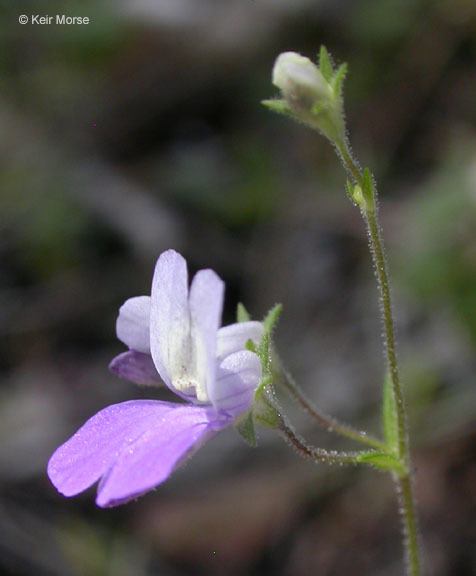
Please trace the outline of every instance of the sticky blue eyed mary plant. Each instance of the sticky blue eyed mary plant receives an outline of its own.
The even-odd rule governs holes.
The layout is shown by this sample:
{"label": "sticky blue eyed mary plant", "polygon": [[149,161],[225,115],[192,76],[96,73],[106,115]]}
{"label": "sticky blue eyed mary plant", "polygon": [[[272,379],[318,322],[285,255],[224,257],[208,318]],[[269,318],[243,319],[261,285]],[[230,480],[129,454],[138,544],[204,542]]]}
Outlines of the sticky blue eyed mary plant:
{"label": "sticky blue eyed mary plant", "polygon": [[[264,101],[268,108],[291,117],[321,133],[333,144],[348,174],[347,191],[354,204],[359,207],[368,229],[380,294],[387,364],[382,403],[383,440],[343,424],[315,409],[284,369],[271,345],[272,332],[281,310],[281,305],[273,307],[262,322],[252,321],[243,305],[238,306],[236,323],[221,328],[225,284],[212,269],[199,270],[189,286],[186,260],[172,249],[159,255],[153,275],[150,295],[129,298],[120,309],[116,324],[117,337],[129,348],[113,359],[110,365],[112,373],[146,387],[166,386],[175,396],[176,401],[148,400],[131,400],[104,408],[91,418],[68,440],[55,451],[48,462],[48,476],[60,493],[73,497],[98,482],[96,502],[99,507],[117,506],[138,497],[165,481],[175,469],[217,433],[232,425],[251,446],[256,446],[255,426],[259,425],[275,429],[304,456],[317,462],[365,464],[391,473],[397,487],[404,527],[408,575],[420,575],[417,525],[412,496],[408,436],[404,402],[397,365],[388,279],[378,218],[375,184],[368,169],[361,170],[351,154],[345,132],[342,91],[346,66],[334,70],[326,50],[322,47],[318,67],[305,57],[290,52],[279,55],[273,70],[273,83],[280,89],[282,98]],[[330,451],[310,445],[296,434],[278,406],[274,389],[282,385],[320,425],[365,446],[363,450],[351,452]]]}

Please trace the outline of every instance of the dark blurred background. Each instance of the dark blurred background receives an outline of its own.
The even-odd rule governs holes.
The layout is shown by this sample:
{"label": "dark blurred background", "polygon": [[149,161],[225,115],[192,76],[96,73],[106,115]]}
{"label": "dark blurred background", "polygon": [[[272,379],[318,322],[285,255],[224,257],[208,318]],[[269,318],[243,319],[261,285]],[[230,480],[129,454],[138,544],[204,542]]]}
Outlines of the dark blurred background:
{"label": "dark blurred background", "polygon": [[[328,143],[312,132],[264,109],[259,101],[276,93],[269,80],[274,59],[281,51],[294,50],[313,57],[324,42],[337,62],[349,61],[345,108],[354,152],[376,175],[398,326],[401,368],[410,410],[416,485],[427,571],[435,576],[476,574],[476,388],[474,383],[476,327],[476,6],[474,0],[192,0],[49,1],[0,3],[0,432],[0,573],[7,575],[110,576],[261,575],[403,575],[398,511],[389,477],[370,470],[325,467],[303,461],[273,433],[261,432],[259,449],[248,449],[232,429],[217,436],[163,486],[136,502],[108,511],[94,507],[94,491],[66,500],[50,484],[44,471],[49,455],[91,415],[109,404],[137,397],[170,398],[164,391],[140,390],[108,373],[108,361],[125,348],[114,338],[117,308],[130,296],[149,293],[154,262],[161,251],[173,246],[187,258],[191,271],[210,266],[228,283],[224,323],[232,322],[238,300],[258,319],[277,301],[285,306],[275,341],[285,364],[320,408],[377,434],[381,382],[384,369],[376,289],[361,218],[344,193],[345,176]],[[281,400],[298,430],[316,445],[346,449],[354,446],[331,437],[282,396]],[[70,26],[18,24],[20,14],[88,16],[91,24]]]}

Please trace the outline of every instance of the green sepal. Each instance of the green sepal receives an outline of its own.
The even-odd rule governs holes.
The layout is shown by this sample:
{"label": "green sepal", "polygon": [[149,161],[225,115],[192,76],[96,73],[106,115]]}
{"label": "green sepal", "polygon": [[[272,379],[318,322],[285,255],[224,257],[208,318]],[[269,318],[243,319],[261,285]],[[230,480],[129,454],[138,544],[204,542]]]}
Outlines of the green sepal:
{"label": "green sepal", "polygon": [[347,62],[340,65],[335,74],[330,82],[333,91],[335,96],[340,97],[342,93],[343,83],[347,74],[348,68]]}
{"label": "green sepal", "polygon": [[321,73],[324,77],[329,84],[332,80],[334,72],[333,71],[333,67],[329,55],[325,46],[321,45],[320,49],[319,58],[319,69]]}
{"label": "green sepal", "polygon": [[254,396],[255,400],[261,395],[265,393],[267,388],[272,382],[272,377],[269,373],[269,375],[265,376],[262,377],[254,393]]}
{"label": "green sepal", "polygon": [[271,334],[274,327],[282,310],[282,304],[277,304],[268,312],[263,321],[264,333],[257,347],[255,345],[252,349],[247,341],[246,348],[256,353],[260,360],[261,364],[263,377],[264,377],[270,374],[270,363],[271,365],[270,346]]}
{"label": "green sepal", "polygon": [[272,377],[269,375],[262,378],[260,383],[254,394],[253,409],[253,421],[265,427],[274,428],[278,428],[281,421],[281,416],[272,402],[268,399],[268,395],[272,393],[269,388],[272,382]]}
{"label": "green sepal", "polygon": [[263,321],[263,325],[265,330],[265,333],[269,335],[272,331],[277,321],[282,310],[282,304],[276,304],[267,314]]}
{"label": "green sepal", "polygon": [[329,108],[328,103],[321,101],[319,101],[313,105],[311,109],[311,113],[313,116],[317,116],[325,110]]}
{"label": "green sepal", "polygon": [[251,409],[234,424],[235,428],[247,444],[252,447],[256,447],[257,445],[255,430],[254,426],[253,415]]}
{"label": "green sepal", "polygon": [[263,375],[268,374],[269,372],[270,359],[269,350],[269,333],[265,332],[258,345],[255,352],[259,358],[261,363],[262,371]]}
{"label": "green sepal", "polygon": [[245,349],[254,353],[258,355],[257,346],[255,342],[251,339],[248,339],[245,343]]}
{"label": "green sepal", "polygon": [[286,100],[282,99],[271,99],[267,100],[261,100],[261,104],[273,111],[279,113],[293,116],[293,111],[289,106]]}
{"label": "green sepal", "polygon": [[394,395],[389,372],[387,373],[383,383],[382,406],[382,423],[384,440],[390,452],[397,454],[398,452],[398,431],[397,414]]}
{"label": "green sepal", "polygon": [[[239,419],[235,426],[238,431],[245,441],[252,446],[256,446],[256,441],[254,425],[257,424],[270,428],[276,428],[280,425],[281,417],[276,408],[275,403],[271,397],[273,393],[272,388],[271,360],[270,347],[271,333],[278,319],[280,313],[282,309],[282,305],[278,304],[269,311],[262,322],[264,330],[263,336],[258,344],[249,339],[245,344],[245,349],[251,351],[257,355],[260,361],[262,369],[262,376],[258,385],[254,393],[253,401],[248,412]],[[245,309],[240,310],[240,305],[237,312],[237,316],[248,319],[250,315],[244,315]]]}
{"label": "green sepal", "polygon": [[249,314],[244,305],[240,302],[237,306],[236,316],[237,320],[238,323],[250,321],[251,318]]}
{"label": "green sepal", "polygon": [[408,474],[406,467],[402,461],[397,457],[386,452],[378,451],[367,451],[363,452],[358,452],[355,457],[356,462],[368,464],[380,469],[393,472],[402,477]]}
{"label": "green sepal", "polygon": [[261,362],[263,378],[271,376],[271,367],[272,363],[271,350],[271,340],[272,332],[277,322],[282,309],[282,304],[277,304],[266,315],[262,322],[264,329],[264,333],[255,351]]}

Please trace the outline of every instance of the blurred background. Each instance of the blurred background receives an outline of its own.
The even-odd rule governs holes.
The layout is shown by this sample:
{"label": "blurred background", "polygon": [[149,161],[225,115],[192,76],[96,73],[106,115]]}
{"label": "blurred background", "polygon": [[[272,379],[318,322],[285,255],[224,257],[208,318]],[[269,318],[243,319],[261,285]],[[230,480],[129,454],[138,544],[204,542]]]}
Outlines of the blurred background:
{"label": "blurred background", "polygon": [[[403,575],[398,511],[389,477],[370,470],[326,467],[305,462],[271,432],[261,431],[259,448],[249,449],[232,429],[218,435],[159,489],[126,506],[102,511],[94,506],[94,489],[71,500],[58,495],[44,473],[49,455],[91,415],[110,404],[138,397],[170,398],[165,391],[141,390],[107,372],[108,360],[125,349],[115,336],[117,308],[130,296],[149,293],[154,262],[161,251],[173,247],[187,258],[191,272],[208,266],[227,282],[225,323],[232,322],[240,300],[258,320],[278,301],[285,306],[275,340],[284,363],[320,409],[377,434],[381,382],[384,368],[376,290],[363,223],[344,193],[345,176],[328,143],[312,132],[264,109],[259,101],[275,94],[269,78],[276,55],[289,49],[314,57],[324,42],[338,64],[346,60],[351,68],[345,86],[345,106],[354,152],[376,174],[398,328],[401,369],[409,403],[416,485],[428,575],[475,575],[476,557],[476,356],[476,3],[472,0],[143,0],[0,3],[0,574],[78,576],[297,575]],[[319,447],[355,448],[321,430],[283,396],[280,401],[299,431]],[[19,25],[20,14],[84,16],[89,25]]]}

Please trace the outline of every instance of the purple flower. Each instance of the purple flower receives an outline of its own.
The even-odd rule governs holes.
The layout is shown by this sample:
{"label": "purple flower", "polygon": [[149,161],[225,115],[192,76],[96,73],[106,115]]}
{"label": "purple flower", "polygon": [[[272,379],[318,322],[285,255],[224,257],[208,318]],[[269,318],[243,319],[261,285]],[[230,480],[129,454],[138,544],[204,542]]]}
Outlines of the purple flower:
{"label": "purple flower", "polygon": [[112,360],[110,367],[112,371],[139,384],[153,385],[163,383],[187,403],[175,403],[153,400],[134,400],[107,407],[88,420],[71,438],[54,452],[48,464],[49,479],[64,496],[73,496],[83,491],[99,480],[96,502],[101,507],[118,505],[138,496],[166,480],[173,470],[216,433],[234,423],[250,406],[261,376],[261,363],[254,353],[245,349],[247,340],[259,341],[264,331],[260,322],[243,322],[220,328],[225,283],[211,270],[201,270],[194,276],[189,292],[186,263],[182,256],[170,249],[159,256],[153,278],[151,295],[128,299],[120,310],[116,327],[118,336],[130,349]]}

